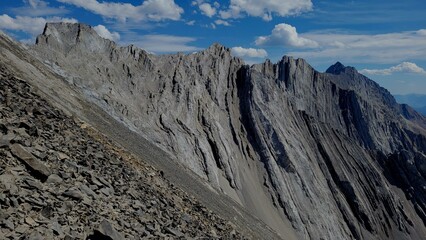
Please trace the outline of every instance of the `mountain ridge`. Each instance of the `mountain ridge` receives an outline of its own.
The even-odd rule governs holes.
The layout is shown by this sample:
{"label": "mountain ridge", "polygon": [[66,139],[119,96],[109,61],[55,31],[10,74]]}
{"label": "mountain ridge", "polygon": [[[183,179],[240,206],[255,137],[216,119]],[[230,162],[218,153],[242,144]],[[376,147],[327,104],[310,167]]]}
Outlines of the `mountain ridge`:
{"label": "mountain ridge", "polygon": [[[324,194],[315,189],[303,190],[303,185],[313,185],[315,181],[308,176],[318,174],[312,171],[308,174],[299,171],[311,164],[309,159],[324,159],[327,168],[321,169],[326,180],[329,172],[337,171],[327,161],[329,155],[341,154],[350,156],[355,153],[335,153],[332,149],[338,146],[318,146],[314,143],[326,138],[321,135],[333,136],[332,132],[337,130],[338,134],[355,140],[345,140],[348,148],[355,144],[369,151],[377,149],[387,155],[395,151],[403,144],[399,138],[385,136],[389,134],[400,135],[389,128],[388,119],[401,123],[399,107],[389,92],[353,69],[341,65],[331,73],[318,73],[305,60],[285,57],[276,64],[267,63],[246,67],[240,59],[232,57],[229,51],[219,45],[213,45],[205,51],[186,55],[149,55],[148,60],[140,64],[140,60],[131,60],[126,53],[113,58],[111,53],[122,52],[124,48],[102,49],[97,52],[91,52],[92,46],[85,43],[99,41],[95,35],[85,34],[70,52],[64,52],[64,59],[56,62],[63,62],[70,72],[79,72],[81,87],[100,95],[113,112],[130,121],[138,130],[173,154],[192,170],[232,197],[257,213],[266,212],[270,215],[278,213],[268,204],[260,204],[258,198],[264,193],[262,202],[280,202],[281,218],[289,218],[293,227],[302,226],[302,234],[342,237],[349,233],[357,238],[373,229],[372,222],[377,221],[376,232],[382,227],[377,219],[390,215],[401,215],[393,210],[383,216],[368,216],[369,204],[359,205],[356,201],[367,196],[363,180],[359,183],[351,183],[351,188],[342,187],[339,178],[349,178],[344,175],[339,177],[331,175],[331,180],[337,184],[333,187],[343,194],[345,200],[329,200],[336,202],[348,202],[348,210],[324,203],[321,208],[311,205],[313,213],[307,214],[302,209],[309,205],[308,198],[300,196],[298,202],[305,202],[305,207],[291,200],[291,192],[298,191],[324,199],[332,197],[329,193]],[[361,231],[353,229],[352,222],[345,225],[330,225],[325,218],[323,210],[336,211],[331,222],[337,221],[339,212],[350,211],[353,219],[349,222],[361,221],[366,230]],[[328,124],[330,130],[320,135],[310,133],[315,122]],[[85,70],[88,77],[98,74],[93,70],[100,65],[91,62],[101,62],[105,70],[100,69],[101,83],[83,76]],[[87,49],[93,55],[84,64],[72,61],[85,55]],[[318,225],[307,225],[302,222],[315,216],[320,216]],[[267,189],[253,183],[261,176],[269,183]],[[38,44],[35,49],[56,48],[55,44]],[[367,162],[371,162],[370,154],[366,153],[355,156]],[[358,185],[358,197],[354,198],[347,195]],[[140,107],[135,107],[141,98],[151,103]],[[285,120],[290,127],[283,126],[284,112],[294,120]],[[264,165],[250,166],[250,159],[255,159]],[[323,233],[320,229],[323,224],[332,230]],[[270,217],[263,215],[263,220],[271,225]],[[336,161],[336,165],[344,167],[347,163]],[[110,85],[110,91],[105,91],[105,84]],[[293,181],[293,185],[283,185],[288,181]],[[384,178],[377,183],[384,186]],[[378,139],[389,138],[387,143]],[[114,65],[124,65],[119,70]],[[141,118],[149,122],[137,122]],[[305,136],[298,140],[295,135]],[[294,161],[302,157],[303,161]],[[305,115],[310,119],[307,123]]]}
{"label": "mountain ridge", "polygon": [[[21,48],[19,43],[7,38],[0,37],[0,64],[22,81],[26,81],[35,88],[31,89],[45,98],[53,106],[65,112],[67,116],[76,118],[95,128],[119,146],[128,150],[140,161],[146,162],[157,168],[166,179],[197,199],[206,206],[238,228],[246,237],[257,239],[265,236],[269,239],[280,239],[279,235],[269,227],[249,213],[238,204],[225,195],[220,194],[199,177],[184,167],[171,155],[160,149],[158,145],[153,144],[134,132],[127,126],[99,107],[85,95],[84,90],[77,89],[70,80],[68,75],[62,77],[63,71],[59,71],[58,66],[44,60],[39,61],[33,56],[34,52],[26,48]],[[297,239],[289,228],[285,236],[291,239]]]}
{"label": "mountain ridge", "polygon": [[[78,91],[83,92],[87,99],[99,106],[153,143],[175,156],[178,161],[209,182],[216,189],[225,193],[284,236],[293,229],[299,238],[306,239],[357,239],[420,238],[425,232],[424,178],[423,157],[426,148],[425,119],[406,107],[399,105],[388,91],[350,67],[337,63],[324,73],[317,72],[304,60],[285,56],[276,64],[269,62],[249,66],[231,55],[225,47],[216,44],[204,51],[190,54],[152,56],[141,50],[107,44],[91,33],[61,32],[67,36],[56,36],[56,39],[69,39],[72,44],[62,44],[45,30],[31,51],[41,60],[51,62],[47,66],[59,73]],[[403,184],[395,184],[395,179],[404,179]],[[413,168],[409,162],[416,162]],[[74,28],[78,25],[66,25]]]}
{"label": "mountain ridge", "polygon": [[417,111],[425,116],[426,116],[426,95],[422,94],[406,94],[402,95],[396,94],[394,95],[398,102],[402,104],[407,104],[414,108]]}

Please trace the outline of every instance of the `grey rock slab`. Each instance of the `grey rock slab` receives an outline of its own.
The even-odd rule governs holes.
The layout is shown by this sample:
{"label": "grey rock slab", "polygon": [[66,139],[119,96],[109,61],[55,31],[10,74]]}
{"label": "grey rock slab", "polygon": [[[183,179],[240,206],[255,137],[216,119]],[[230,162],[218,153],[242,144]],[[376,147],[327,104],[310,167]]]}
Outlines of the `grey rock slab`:
{"label": "grey rock slab", "polygon": [[56,155],[59,161],[60,159],[61,161],[66,159],[70,159],[70,157],[64,153],[60,152],[56,152]]}
{"label": "grey rock slab", "polygon": [[188,223],[192,222],[192,217],[189,215],[185,213],[185,214],[182,215],[182,220]]}
{"label": "grey rock slab", "polygon": [[104,178],[102,177],[97,177],[97,178],[101,183],[110,188],[112,188],[111,184]]}
{"label": "grey rock slab", "polygon": [[98,197],[96,193],[90,188],[87,185],[83,184],[80,186],[80,190],[87,195],[92,197],[96,199]]}
{"label": "grey rock slab", "polygon": [[46,148],[38,144],[37,143],[34,147],[34,149],[40,152],[46,152]]}
{"label": "grey rock slab", "polygon": [[22,211],[28,212],[32,209],[32,205],[26,202],[25,203],[21,203],[20,207],[24,210]]}
{"label": "grey rock slab", "polygon": [[184,235],[183,233],[176,229],[169,227],[165,227],[165,229],[164,229],[166,233],[168,233],[176,237],[183,237]]}
{"label": "grey rock slab", "polygon": [[26,198],[25,200],[30,203],[34,205],[43,207],[47,206],[47,203],[46,203],[40,199],[32,197],[28,197],[30,198]]}
{"label": "grey rock slab", "polygon": [[38,225],[33,218],[29,216],[30,217],[26,217],[25,220],[25,224],[26,222],[29,226],[34,227]]}
{"label": "grey rock slab", "polygon": [[25,240],[45,240],[45,236],[44,238],[39,232],[33,231],[33,232],[29,234],[29,235],[25,237]]}
{"label": "grey rock slab", "polygon": [[82,192],[77,189],[73,188],[69,189],[62,194],[63,195],[67,197],[69,197],[76,200],[82,200],[84,196]]}
{"label": "grey rock slab", "polygon": [[115,229],[110,222],[106,220],[102,220],[102,221],[97,229],[97,231],[103,235],[112,239],[113,240],[124,240],[125,238],[117,231]]}
{"label": "grey rock slab", "polygon": [[19,203],[16,197],[9,197],[10,203],[11,201],[11,206],[16,207],[20,206],[19,205]]}
{"label": "grey rock slab", "polygon": [[25,139],[29,139],[30,137],[30,136],[27,132],[25,128],[17,128],[19,129],[14,129],[14,132],[18,135],[24,138]]}
{"label": "grey rock slab", "polygon": [[74,240],[75,238],[67,234],[64,238],[64,240]]}
{"label": "grey rock slab", "polygon": [[61,171],[60,174],[61,177],[66,180],[70,178],[71,178],[71,174],[67,173],[68,172]]}
{"label": "grey rock slab", "polygon": [[35,189],[41,190],[43,189],[43,185],[39,181],[34,179],[27,178],[24,180],[25,182],[30,188]]}
{"label": "grey rock slab", "polygon": [[46,207],[43,207],[40,213],[42,216],[48,219],[53,215],[54,211],[55,211],[53,207],[49,206],[44,206]]}
{"label": "grey rock slab", "polygon": [[99,191],[105,195],[105,196],[109,196],[114,193],[113,189],[108,187],[105,187],[99,190]]}
{"label": "grey rock slab", "polygon": [[54,183],[52,184],[60,183],[64,180],[56,174],[51,174],[47,179],[45,182],[46,183]]}
{"label": "grey rock slab", "polygon": [[14,195],[18,190],[15,181],[16,177],[14,175],[10,174],[2,174],[4,175],[0,175],[0,189],[13,192]]}
{"label": "grey rock slab", "polygon": [[27,233],[30,228],[29,226],[25,224],[22,224],[17,227],[15,229],[16,232],[22,234]]}
{"label": "grey rock slab", "polygon": [[10,133],[6,135],[4,135],[0,134],[0,148],[8,147],[10,145],[10,141],[15,138],[15,135]]}
{"label": "grey rock slab", "polygon": [[26,166],[30,168],[31,171],[35,173],[35,176],[45,180],[51,173],[50,169],[40,161],[35,158],[26,148],[19,144],[13,144],[10,148],[13,155],[19,158],[20,160],[24,162]]}
{"label": "grey rock slab", "polygon": [[90,198],[86,196],[84,196],[82,202],[84,204],[90,207],[91,205],[92,207],[93,202],[94,201]]}
{"label": "grey rock slab", "polygon": [[63,233],[62,227],[61,226],[57,221],[53,221],[51,224],[50,228],[51,228],[54,234],[58,235],[62,235]]}
{"label": "grey rock slab", "polygon": [[[3,204],[6,200],[6,195],[4,193],[0,193],[0,202],[3,202]],[[1,216],[1,213],[0,215]],[[1,221],[1,218],[0,219]]]}
{"label": "grey rock slab", "polygon": [[3,220],[2,223],[2,225],[8,228],[13,231],[15,228],[15,226],[12,221],[8,220]]}
{"label": "grey rock slab", "polygon": [[6,211],[1,211],[0,214],[0,221],[6,220],[10,215],[11,214]]}

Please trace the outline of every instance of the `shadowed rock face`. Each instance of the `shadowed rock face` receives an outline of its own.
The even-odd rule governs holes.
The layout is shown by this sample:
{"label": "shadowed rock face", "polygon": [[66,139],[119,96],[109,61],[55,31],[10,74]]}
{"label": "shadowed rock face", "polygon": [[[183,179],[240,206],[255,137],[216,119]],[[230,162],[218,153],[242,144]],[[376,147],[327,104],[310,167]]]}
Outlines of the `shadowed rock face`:
{"label": "shadowed rock face", "polygon": [[359,73],[353,68],[337,63],[323,73],[318,72],[302,59],[284,57],[276,65],[268,61],[250,67],[231,55],[229,49],[217,44],[203,51],[187,55],[181,54],[156,56],[132,46],[121,47],[99,36],[86,24],[48,24],[31,51],[92,101],[129,127],[174,156],[184,165],[236,200],[285,237],[283,229],[294,228],[301,239],[419,239],[426,235],[426,181],[426,140],[425,119],[407,106],[398,105],[388,91]]}

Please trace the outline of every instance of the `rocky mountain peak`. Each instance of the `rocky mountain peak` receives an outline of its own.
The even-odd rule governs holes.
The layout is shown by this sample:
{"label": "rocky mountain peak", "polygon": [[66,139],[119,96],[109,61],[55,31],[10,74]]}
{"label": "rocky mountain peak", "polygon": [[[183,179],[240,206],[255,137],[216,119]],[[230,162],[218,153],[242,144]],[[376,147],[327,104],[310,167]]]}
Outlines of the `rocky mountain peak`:
{"label": "rocky mountain peak", "polygon": [[78,45],[81,50],[92,52],[97,51],[107,50],[110,46],[116,44],[111,41],[103,38],[99,36],[95,30],[90,26],[85,24],[77,23],[66,23],[60,22],[58,23],[47,23],[42,34],[37,37],[36,41],[36,45],[42,46],[46,46],[50,48],[64,53],[68,53],[71,49]]}
{"label": "rocky mountain peak", "polygon": [[334,74],[337,75],[341,73],[341,72],[345,70],[346,66],[345,66],[340,62],[339,61],[329,67],[326,71],[326,73]]}
{"label": "rocky mountain peak", "polygon": [[202,52],[204,52],[210,54],[217,55],[221,55],[226,54],[230,55],[231,53],[230,49],[218,43],[213,43],[212,45]]}

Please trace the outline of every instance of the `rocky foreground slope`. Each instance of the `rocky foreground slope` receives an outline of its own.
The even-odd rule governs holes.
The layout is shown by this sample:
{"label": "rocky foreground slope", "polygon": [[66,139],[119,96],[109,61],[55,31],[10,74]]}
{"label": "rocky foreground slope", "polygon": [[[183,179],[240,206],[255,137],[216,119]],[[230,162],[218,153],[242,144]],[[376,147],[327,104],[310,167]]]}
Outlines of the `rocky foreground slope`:
{"label": "rocky foreground slope", "polygon": [[[24,74],[33,76],[34,84],[43,88],[49,86],[57,92],[44,91],[63,106],[85,113],[74,95],[79,94],[86,100],[101,108],[132,131],[167,153],[151,163],[160,165],[166,175],[185,186],[189,186],[187,181],[181,181],[166,162],[178,161],[200,177],[199,182],[207,180],[212,188],[230,197],[277,232],[282,238],[317,239],[422,239],[426,234],[426,129],[426,119],[405,105],[399,105],[387,91],[352,68],[336,63],[324,73],[317,72],[302,59],[284,58],[274,65],[271,61],[247,67],[240,59],[231,56],[229,49],[217,44],[198,53],[155,56],[133,46],[123,47],[98,36],[92,28],[83,24],[46,24],[44,32],[37,39],[36,45],[17,54],[3,54]],[[208,195],[186,188],[208,204]],[[95,118],[90,118],[96,128],[102,129]],[[26,53],[39,59],[26,59]],[[106,133],[113,130],[102,128]],[[224,196],[215,199],[228,199]],[[240,217],[235,223],[243,221]]]}
{"label": "rocky foreground slope", "polygon": [[116,146],[90,126],[66,115],[35,94],[36,90],[27,83],[12,76],[4,67],[0,65],[0,235],[0,239],[143,239],[229,238],[242,239],[232,223],[223,220],[162,177],[162,173],[142,162],[137,161],[134,156]]}

